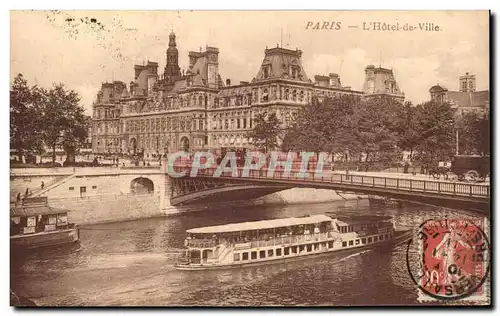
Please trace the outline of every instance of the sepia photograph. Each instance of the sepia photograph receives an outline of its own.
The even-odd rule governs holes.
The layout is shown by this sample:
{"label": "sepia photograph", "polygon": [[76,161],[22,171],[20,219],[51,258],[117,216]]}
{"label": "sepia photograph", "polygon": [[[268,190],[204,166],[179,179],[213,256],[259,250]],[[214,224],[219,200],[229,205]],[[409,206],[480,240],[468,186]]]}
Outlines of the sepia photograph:
{"label": "sepia photograph", "polygon": [[71,307],[457,307],[485,308],[492,305],[491,175],[490,52],[491,12],[486,10],[397,11],[317,10],[300,11],[118,10],[97,11],[67,10],[10,10],[10,20],[10,126],[10,267],[10,308]]}

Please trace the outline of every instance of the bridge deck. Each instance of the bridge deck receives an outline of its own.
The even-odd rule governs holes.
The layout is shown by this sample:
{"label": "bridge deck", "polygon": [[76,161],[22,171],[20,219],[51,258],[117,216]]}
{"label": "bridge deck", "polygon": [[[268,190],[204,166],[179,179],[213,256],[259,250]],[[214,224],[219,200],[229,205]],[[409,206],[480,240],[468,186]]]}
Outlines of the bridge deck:
{"label": "bridge deck", "polygon": [[[395,190],[407,194],[412,192],[416,194],[429,193],[448,197],[452,196],[473,198],[482,201],[489,201],[490,195],[490,186],[487,184],[478,184],[448,181],[442,181],[418,179],[401,178],[360,175],[337,174],[333,173],[318,175],[312,172],[306,174],[307,178],[297,177],[296,173],[286,173],[283,171],[276,171],[270,177],[265,169],[257,170],[250,170],[248,176],[243,176],[241,167],[236,174],[228,173],[223,173],[218,177],[214,177],[216,169],[204,169],[198,170],[197,178],[213,178],[275,183],[299,185],[322,184],[328,184],[346,188],[387,189]],[[187,171],[189,177],[190,167],[184,167],[176,171]]]}

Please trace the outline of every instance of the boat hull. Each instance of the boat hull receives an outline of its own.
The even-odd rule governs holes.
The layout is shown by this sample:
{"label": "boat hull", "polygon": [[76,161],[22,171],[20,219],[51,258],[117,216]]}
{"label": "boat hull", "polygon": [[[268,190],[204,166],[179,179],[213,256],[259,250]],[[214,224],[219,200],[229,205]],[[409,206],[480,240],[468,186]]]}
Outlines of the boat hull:
{"label": "boat hull", "polygon": [[32,249],[41,248],[60,245],[74,243],[79,240],[79,231],[78,227],[71,228],[62,230],[47,232],[35,233],[37,234],[11,236],[10,240],[10,244],[12,249]]}
{"label": "boat hull", "polygon": [[179,264],[173,266],[176,270],[192,271],[227,269],[241,268],[255,266],[293,261],[296,261],[306,259],[313,257],[318,257],[339,254],[344,254],[355,253],[363,250],[391,246],[396,246],[406,242],[412,238],[412,230],[405,230],[403,231],[395,231],[393,240],[390,240],[373,244],[359,246],[348,248],[331,250],[327,250],[319,252],[307,253],[300,255],[284,257],[275,257],[272,259],[268,259],[260,261],[239,263],[202,265]]}

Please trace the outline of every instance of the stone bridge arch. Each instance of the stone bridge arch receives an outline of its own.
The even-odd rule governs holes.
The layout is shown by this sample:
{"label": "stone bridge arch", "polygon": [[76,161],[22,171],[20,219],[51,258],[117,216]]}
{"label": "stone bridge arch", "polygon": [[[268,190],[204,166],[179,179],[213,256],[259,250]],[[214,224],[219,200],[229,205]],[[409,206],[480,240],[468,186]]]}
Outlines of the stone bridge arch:
{"label": "stone bridge arch", "polygon": [[133,179],[130,183],[130,190],[132,194],[153,194],[155,189],[154,184],[154,182],[150,179],[146,177],[138,177]]}

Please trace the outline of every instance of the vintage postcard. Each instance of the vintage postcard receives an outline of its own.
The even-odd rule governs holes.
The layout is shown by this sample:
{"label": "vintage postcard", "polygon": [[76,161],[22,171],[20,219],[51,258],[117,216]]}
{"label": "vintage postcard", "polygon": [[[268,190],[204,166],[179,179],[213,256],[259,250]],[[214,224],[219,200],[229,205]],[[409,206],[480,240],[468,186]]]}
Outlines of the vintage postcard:
{"label": "vintage postcard", "polygon": [[187,306],[254,307],[343,306],[491,306],[491,297],[490,140],[490,11],[40,11],[10,11],[10,306],[68,307]]}

